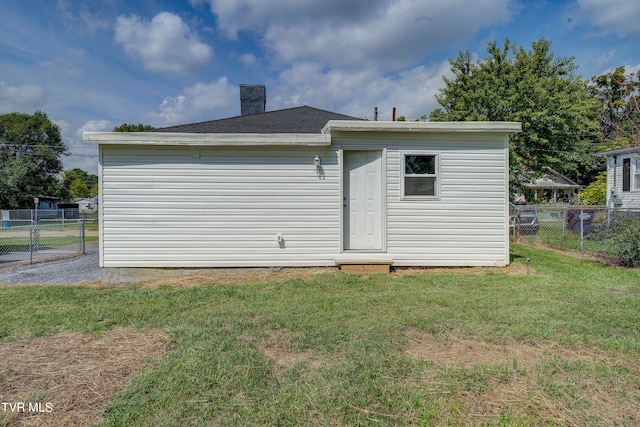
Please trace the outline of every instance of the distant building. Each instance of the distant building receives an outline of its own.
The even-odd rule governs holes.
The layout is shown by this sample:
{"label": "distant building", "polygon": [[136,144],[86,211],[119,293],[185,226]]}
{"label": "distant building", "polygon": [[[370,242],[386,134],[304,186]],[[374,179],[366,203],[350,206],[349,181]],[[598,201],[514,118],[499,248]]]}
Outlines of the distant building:
{"label": "distant building", "polygon": [[[39,209],[58,209],[59,199],[56,197],[51,196],[39,195],[34,200],[34,205]],[[27,207],[30,208],[32,207]]]}

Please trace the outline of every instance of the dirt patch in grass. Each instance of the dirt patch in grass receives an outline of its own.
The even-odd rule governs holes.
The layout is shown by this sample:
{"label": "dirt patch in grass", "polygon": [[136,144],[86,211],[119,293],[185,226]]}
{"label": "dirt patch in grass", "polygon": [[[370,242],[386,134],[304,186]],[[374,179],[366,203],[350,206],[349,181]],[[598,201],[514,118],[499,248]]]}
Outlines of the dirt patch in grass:
{"label": "dirt patch in grass", "polygon": [[520,416],[543,424],[576,425],[594,424],[599,425],[639,425],[640,389],[640,372],[637,367],[640,362],[637,357],[581,346],[566,347],[556,343],[510,343],[499,345],[476,340],[451,337],[438,338],[418,330],[407,330],[408,343],[404,349],[406,355],[434,363],[436,368],[434,375],[442,377],[452,385],[451,396],[457,396],[460,415],[468,425],[482,425],[507,419],[517,424]]}
{"label": "dirt patch in grass", "polygon": [[275,331],[269,331],[266,336],[260,340],[257,345],[267,359],[274,364],[274,373],[276,377],[279,377],[287,371],[302,363],[311,368],[325,368],[334,362],[335,356],[319,355],[307,350],[299,350],[294,343],[297,335],[289,330],[282,329]]}
{"label": "dirt patch in grass", "polygon": [[[200,286],[210,284],[219,284],[226,285],[273,282],[280,283],[296,279],[311,280],[321,274],[334,274],[339,272],[338,267],[309,267],[307,268],[285,268],[255,271],[247,270],[235,272],[216,272],[208,274],[189,274],[181,276],[170,276],[161,279],[144,282],[142,286],[146,288],[156,288],[160,286],[185,287]],[[492,274],[523,275],[536,273],[534,269],[519,263],[513,263],[505,267],[435,267],[413,268],[397,268],[391,273],[391,277],[395,276],[429,274],[473,274],[477,275]],[[85,282],[81,285],[90,286],[101,286],[101,281]],[[122,284],[114,286],[125,286]]]}
{"label": "dirt patch in grass", "polygon": [[[106,332],[99,338],[72,332],[62,332],[52,336],[9,342],[0,344],[0,402],[23,403],[26,411],[14,406],[14,411],[0,406],[0,425],[15,426],[84,426],[99,422],[99,411],[111,402],[116,393],[123,389],[131,378],[147,368],[149,359],[156,358],[166,350],[169,340],[167,335],[157,330],[142,332],[118,327]],[[29,411],[29,403],[36,406],[37,410]]]}
{"label": "dirt patch in grass", "polygon": [[295,279],[310,280],[320,274],[328,274],[338,272],[337,268],[322,267],[318,268],[288,268],[276,269],[265,271],[252,271],[248,270],[235,272],[225,272],[206,274],[190,274],[182,276],[168,277],[143,283],[143,287],[154,288],[165,285],[176,287],[184,287],[199,286],[209,284],[221,284],[225,285],[274,282],[284,282]]}
{"label": "dirt patch in grass", "polygon": [[468,274],[477,275],[494,274],[517,275],[535,274],[535,269],[530,266],[527,268],[526,264],[518,263],[512,263],[504,267],[419,267],[401,267],[394,270],[392,274],[399,276],[404,275],[427,274]]}

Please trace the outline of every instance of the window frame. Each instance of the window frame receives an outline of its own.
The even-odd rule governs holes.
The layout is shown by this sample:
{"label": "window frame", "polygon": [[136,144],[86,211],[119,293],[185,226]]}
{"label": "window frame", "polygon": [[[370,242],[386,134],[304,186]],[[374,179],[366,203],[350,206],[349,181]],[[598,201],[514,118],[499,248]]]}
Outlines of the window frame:
{"label": "window frame", "polygon": [[631,158],[631,187],[630,192],[640,192],[640,157],[633,155],[629,158]]}
{"label": "window frame", "polygon": [[[622,162],[621,164],[622,182],[621,184],[622,192],[640,192],[640,157],[633,155],[621,157]],[[628,162],[628,168],[624,167]]]}
{"label": "window frame", "polygon": [[[441,191],[440,187],[441,177],[441,169],[440,164],[441,156],[441,152],[437,151],[409,150],[404,151],[400,151],[400,200],[439,200]],[[431,177],[435,178],[434,187],[434,195],[405,195],[405,177]],[[405,171],[406,167],[405,164],[407,156],[433,156],[435,159],[435,174],[406,174]]]}
{"label": "window frame", "polygon": [[632,172],[632,168],[631,157],[623,157],[622,160],[622,192],[629,192],[633,189],[631,187],[632,179],[631,181]]}

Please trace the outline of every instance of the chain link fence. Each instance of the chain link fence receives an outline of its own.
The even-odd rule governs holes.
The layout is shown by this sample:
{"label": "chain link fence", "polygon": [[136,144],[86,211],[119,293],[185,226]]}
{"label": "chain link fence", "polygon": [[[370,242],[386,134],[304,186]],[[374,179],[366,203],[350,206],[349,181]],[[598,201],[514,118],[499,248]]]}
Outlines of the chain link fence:
{"label": "chain link fence", "polygon": [[81,254],[86,252],[86,222],[96,221],[90,217],[86,219],[75,210],[49,210],[45,212],[32,210],[22,210],[2,211],[2,220],[0,224],[0,268],[6,267],[21,263],[31,263],[42,260],[59,258],[74,254]]}
{"label": "chain link fence", "polygon": [[[561,249],[578,251],[595,255],[615,258],[620,256],[624,249],[621,245],[620,235],[632,224],[640,224],[640,210],[626,210],[601,206],[555,205],[516,205],[511,208],[510,225],[512,241],[524,243],[536,243]],[[631,242],[639,245],[640,242]]]}

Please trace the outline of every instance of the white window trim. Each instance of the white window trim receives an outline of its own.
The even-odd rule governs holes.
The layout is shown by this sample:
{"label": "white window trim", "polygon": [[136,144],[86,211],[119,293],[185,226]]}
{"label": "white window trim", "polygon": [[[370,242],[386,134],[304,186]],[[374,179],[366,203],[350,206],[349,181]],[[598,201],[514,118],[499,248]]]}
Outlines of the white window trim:
{"label": "white window trim", "polygon": [[636,185],[640,183],[640,158],[635,156],[631,156],[631,185],[630,192],[640,192],[640,185]]}
{"label": "white window trim", "polygon": [[621,189],[622,189],[624,177],[624,160],[629,159],[630,165],[630,187],[628,191],[622,190],[625,193],[636,193],[640,192],[640,157],[632,155],[628,155],[620,158],[621,176]]}
{"label": "white window trim", "polygon": [[[441,188],[441,168],[440,166],[441,152],[437,151],[409,150],[404,151],[400,151],[400,160],[399,164],[400,170],[400,200],[440,200]],[[427,156],[435,156],[435,175],[423,175],[426,176],[435,176],[435,183],[434,187],[435,193],[433,196],[429,196],[405,195],[405,157],[409,155]],[[419,174],[414,176],[420,176]]]}

